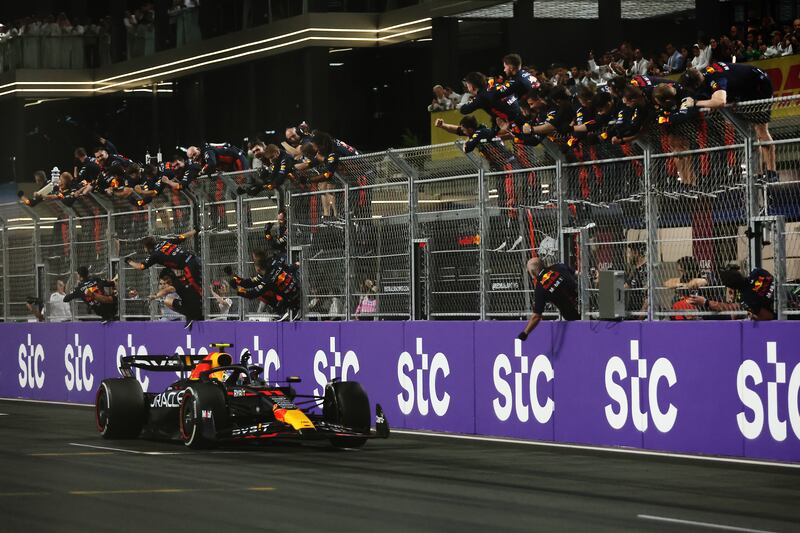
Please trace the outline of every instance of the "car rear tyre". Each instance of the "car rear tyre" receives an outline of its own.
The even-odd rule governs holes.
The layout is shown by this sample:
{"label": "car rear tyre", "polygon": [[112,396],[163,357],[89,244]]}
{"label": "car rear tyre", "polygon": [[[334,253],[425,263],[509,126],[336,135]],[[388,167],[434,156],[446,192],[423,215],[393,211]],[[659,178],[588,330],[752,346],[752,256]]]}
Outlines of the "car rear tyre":
{"label": "car rear tyre", "polygon": [[97,427],[102,437],[109,439],[120,438],[135,438],[139,436],[145,421],[146,411],[144,394],[140,384],[135,378],[116,378],[103,380],[100,385],[96,394],[95,411]]}
{"label": "car rear tyre", "polygon": [[[326,387],[323,403],[323,414],[325,421],[343,426],[356,432],[368,435],[370,431],[370,406],[368,397],[362,386],[357,382],[348,381],[329,383]],[[367,437],[332,437],[331,442],[334,446],[342,448],[360,448],[366,443]]]}
{"label": "car rear tyre", "polygon": [[219,386],[208,383],[197,383],[187,388],[184,393],[179,411],[180,436],[186,446],[195,449],[200,449],[212,447],[217,443],[217,435],[228,427],[228,414],[224,394]]}

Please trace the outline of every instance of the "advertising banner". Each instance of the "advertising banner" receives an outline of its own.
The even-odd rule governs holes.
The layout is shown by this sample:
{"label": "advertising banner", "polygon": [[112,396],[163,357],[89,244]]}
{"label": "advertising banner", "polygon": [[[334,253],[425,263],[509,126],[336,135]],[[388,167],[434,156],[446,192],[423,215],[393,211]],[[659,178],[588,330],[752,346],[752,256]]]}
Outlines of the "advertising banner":
{"label": "advertising banner", "polygon": [[[284,323],[214,321],[195,323],[190,332],[180,323],[158,322],[0,324],[0,332],[7,348],[0,358],[0,397],[91,403],[102,378],[118,376],[119,359],[126,355],[208,354],[212,343],[232,343],[228,351],[237,363],[245,350],[252,354],[252,363],[263,366],[268,382],[298,375],[297,393],[323,395],[326,382],[336,379],[361,382],[373,403],[381,403],[392,427],[605,446],[621,446],[682,453],[733,456],[800,462],[800,324],[793,322],[543,322],[524,343],[515,338],[522,324],[514,322],[306,322]],[[135,371],[145,391],[160,391],[179,378],[178,373]]]}

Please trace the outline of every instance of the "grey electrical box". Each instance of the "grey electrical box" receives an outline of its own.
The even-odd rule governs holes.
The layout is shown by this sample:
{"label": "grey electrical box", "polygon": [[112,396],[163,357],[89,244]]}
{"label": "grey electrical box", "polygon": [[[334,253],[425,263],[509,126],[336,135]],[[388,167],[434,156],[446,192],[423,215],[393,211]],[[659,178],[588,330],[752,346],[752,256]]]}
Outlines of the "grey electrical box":
{"label": "grey electrical box", "polygon": [[620,271],[605,270],[599,272],[599,293],[598,300],[599,318],[602,320],[617,320],[625,317],[624,272]]}

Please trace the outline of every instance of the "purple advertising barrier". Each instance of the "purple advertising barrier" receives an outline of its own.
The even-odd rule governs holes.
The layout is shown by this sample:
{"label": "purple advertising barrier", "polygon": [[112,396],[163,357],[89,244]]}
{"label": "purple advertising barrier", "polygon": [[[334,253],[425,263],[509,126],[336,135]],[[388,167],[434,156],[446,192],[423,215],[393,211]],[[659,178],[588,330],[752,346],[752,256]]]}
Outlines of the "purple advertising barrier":
{"label": "purple advertising barrier", "polygon": [[393,407],[398,408],[405,416],[405,427],[464,433],[475,433],[475,405],[474,322],[436,322],[416,321],[405,323],[402,349],[388,355],[387,367],[387,387],[396,394]]}
{"label": "purple advertising barrier", "polygon": [[339,340],[342,352],[351,351],[357,359],[359,371],[355,380],[362,384],[373,407],[375,403],[380,403],[384,409],[390,425],[394,427],[409,427],[398,406],[397,396],[399,389],[396,369],[398,357],[403,348],[404,322],[378,322],[358,322],[342,323]]}
{"label": "purple advertising barrier", "polygon": [[554,378],[555,424],[555,441],[603,445],[643,447],[642,433],[634,426],[640,422],[633,411],[641,396],[641,385],[637,373],[637,361],[631,359],[636,355],[632,341],[637,343],[641,336],[641,324],[637,322],[553,322],[548,324],[552,329]]}
{"label": "purple advertising barrier", "polygon": [[642,329],[642,339],[639,345],[639,365],[648,373],[641,380],[643,421],[647,426],[644,436],[644,447],[649,449],[701,454],[743,455],[742,438],[733,416],[738,400],[736,389],[736,373],[741,360],[741,326],[749,327],[748,323],[732,322],[689,321],[680,325],[680,334],[676,334],[675,324],[666,322],[646,324]]}
{"label": "purple advertising barrier", "polygon": [[305,394],[324,395],[324,386],[331,378],[360,381],[360,362],[355,354],[342,345],[340,337],[341,322],[321,322],[317,323],[301,322],[281,323],[281,341],[282,365],[287,376],[299,376],[303,381],[295,387],[298,393]]}
{"label": "purple advertising barrier", "polygon": [[475,400],[476,432],[480,434],[553,441],[554,437],[554,422],[557,409],[553,395],[555,378],[552,360],[552,329],[548,323],[541,323],[524,343],[515,338],[524,326],[515,322],[475,322]]}
{"label": "purple advertising barrier", "polygon": [[77,403],[90,404],[94,403],[97,388],[104,377],[108,375],[113,375],[116,371],[112,360],[105,355],[108,353],[107,344],[109,337],[110,326],[97,323],[78,323],[76,324],[58,324],[64,327],[64,334],[63,339],[59,334],[59,345],[54,351],[54,359],[60,362],[59,376],[53,378],[61,380],[61,385],[65,398],[55,390],[50,391],[54,399]]}
{"label": "purple advertising barrier", "polygon": [[67,396],[64,381],[64,352],[67,339],[67,324],[54,324],[23,323],[11,325],[3,325],[2,338],[7,351],[1,357],[0,376],[0,391],[4,397],[44,400],[67,401]]}
{"label": "purple advertising barrier", "polygon": [[283,362],[288,355],[283,349],[281,342],[281,331],[279,323],[269,322],[246,322],[236,323],[235,338],[235,345],[231,352],[236,363],[240,362],[243,351],[248,350],[251,354],[251,364],[262,366],[264,369],[263,378],[269,382],[284,380],[287,376]]}
{"label": "purple advertising barrier", "polygon": [[787,322],[783,323],[748,323],[744,325],[742,343],[742,363],[736,370],[735,385],[739,401],[729,414],[744,440],[744,452],[747,457],[799,461],[800,454],[800,323]]}

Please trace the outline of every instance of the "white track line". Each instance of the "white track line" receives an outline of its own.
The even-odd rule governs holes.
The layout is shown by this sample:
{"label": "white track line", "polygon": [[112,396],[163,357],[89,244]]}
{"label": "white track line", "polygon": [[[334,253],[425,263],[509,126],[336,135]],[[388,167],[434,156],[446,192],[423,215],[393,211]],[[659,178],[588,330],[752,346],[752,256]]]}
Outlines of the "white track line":
{"label": "white track line", "polygon": [[77,443],[69,443],[69,445],[74,446],[96,449],[113,451],[136,454],[141,455],[178,455],[185,454],[185,452],[170,452],[148,451],[143,451],[109,447],[85,444]]}
{"label": "white track line", "polygon": [[686,520],[648,515],[639,514],[637,518],[645,520],[657,521],[662,522],[714,529],[750,533],[775,533],[770,531],[753,529],[719,524]]}
{"label": "white track line", "polygon": [[10,401],[21,402],[34,403],[49,404],[71,406],[90,407],[94,407],[94,404],[89,404],[69,402],[54,401],[42,400],[26,399],[18,398],[0,398],[0,401]]}
{"label": "white track line", "polygon": [[8,416],[8,414],[6,413],[0,413],[0,416]]}
{"label": "white track line", "polygon": [[800,463],[787,463],[723,457],[705,456],[636,449],[584,445],[539,441],[532,441],[498,437],[489,437],[474,435],[452,434],[410,430],[399,430],[392,428],[392,433],[420,436],[425,436],[510,444],[581,450],[661,457],[738,464],[800,469]]}

